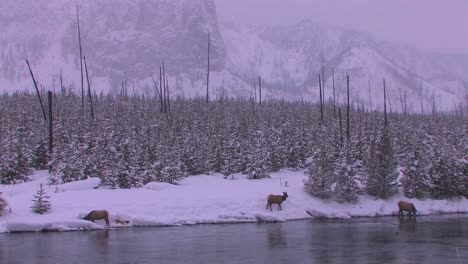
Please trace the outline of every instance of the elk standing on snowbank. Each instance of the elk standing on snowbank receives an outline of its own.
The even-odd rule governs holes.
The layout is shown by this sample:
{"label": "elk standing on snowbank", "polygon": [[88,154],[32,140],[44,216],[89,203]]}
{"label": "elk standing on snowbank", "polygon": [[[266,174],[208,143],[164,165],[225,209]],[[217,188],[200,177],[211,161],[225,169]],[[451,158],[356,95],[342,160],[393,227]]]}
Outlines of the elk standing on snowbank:
{"label": "elk standing on snowbank", "polygon": [[106,210],[92,210],[87,216],[82,219],[94,222],[96,220],[105,220],[107,227],[111,226],[110,225],[109,220],[109,212]]}
{"label": "elk standing on snowbank", "polygon": [[269,194],[267,197],[267,204],[266,209],[270,208],[270,211],[272,211],[272,207],[271,209],[272,204],[278,204],[278,211],[281,210],[282,210],[281,203],[286,200],[288,196],[287,192],[283,192],[283,195],[275,195]]}
{"label": "elk standing on snowbank", "polygon": [[411,203],[403,201],[399,201],[398,203],[399,211],[399,216],[405,211],[406,211],[410,214],[408,214],[410,217],[413,213],[415,216],[417,211],[413,203]]}

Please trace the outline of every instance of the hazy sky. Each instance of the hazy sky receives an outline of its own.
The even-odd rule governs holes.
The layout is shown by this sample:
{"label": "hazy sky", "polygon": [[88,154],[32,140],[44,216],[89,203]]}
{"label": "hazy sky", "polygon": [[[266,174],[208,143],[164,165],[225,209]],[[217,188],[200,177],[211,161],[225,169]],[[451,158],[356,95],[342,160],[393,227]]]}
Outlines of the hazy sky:
{"label": "hazy sky", "polygon": [[215,0],[220,21],[232,21],[247,24],[275,24],[292,23],[306,18],[326,24],[331,24],[354,29],[371,33],[379,39],[394,42],[408,44],[424,50],[444,52],[457,52],[468,53],[468,0]]}

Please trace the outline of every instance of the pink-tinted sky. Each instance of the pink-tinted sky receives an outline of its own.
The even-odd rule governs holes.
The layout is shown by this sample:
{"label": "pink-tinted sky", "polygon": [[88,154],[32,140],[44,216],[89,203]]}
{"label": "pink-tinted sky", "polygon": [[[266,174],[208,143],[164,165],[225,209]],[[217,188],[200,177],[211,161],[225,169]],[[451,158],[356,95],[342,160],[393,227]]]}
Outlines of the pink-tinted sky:
{"label": "pink-tinted sky", "polygon": [[306,18],[326,24],[331,24],[371,33],[379,39],[398,43],[409,44],[419,49],[442,52],[453,52],[468,53],[468,0],[215,0],[220,20],[237,22],[244,24],[290,24]]}

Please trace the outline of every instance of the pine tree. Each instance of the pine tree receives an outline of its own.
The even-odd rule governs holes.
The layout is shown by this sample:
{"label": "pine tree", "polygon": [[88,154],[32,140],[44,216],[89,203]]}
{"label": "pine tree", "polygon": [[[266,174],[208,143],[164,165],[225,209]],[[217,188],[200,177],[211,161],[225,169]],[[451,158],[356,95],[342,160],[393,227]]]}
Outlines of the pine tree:
{"label": "pine tree", "polygon": [[132,161],[134,161],[133,157],[133,152],[131,146],[130,140],[125,140],[122,144],[118,158],[118,162],[115,167],[116,176],[117,180],[118,187],[127,189],[135,187],[142,187],[142,180],[137,173],[136,168]]}
{"label": "pine tree", "polygon": [[2,143],[4,152],[0,156],[0,183],[5,184],[12,184],[29,180],[27,177],[31,174],[32,154],[28,145],[25,139],[25,135],[26,136],[24,127],[17,127],[14,133],[7,133],[7,137]]}
{"label": "pine tree", "polygon": [[397,193],[397,179],[398,175],[396,157],[395,159],[390,133],[388,128],[384,128],[379,141],[375,147],[374,152],[371,156],[368,165],[367,192],[368,194],[382,199],[386,199]]}
{"label": "pine tree", "polygon": [[461,189],[461,193],[464,197],[468,199],[468,160],[464,158],[463,158],[456,160],[457,168],[457,175],[463,183],[460,187]]}
{"label": "pine tree", "polygon": [[327,199],[331,197],[333,193],[332,187],[335,183],[335,179],[333,170],[333,166],[334,162],[325,150],[326,149],[320,149],[310,165],[307,170],[308,179],[304,183],[304,187],[305,191],[321,199]]}
{"label": "pine tree", "polygon": [[268,172],[267,155],[267,151],[265,147],[264,140],[264,135],[263,131],[257,130],[251,139],[251,147],[249,151],[248,160],[244,173],[247,174],[249,179],[256,179],[269,178],[270,176]]}
{"label": "pine tree", "polygon": [[416,198],[420,199],[426,197],[428,190],[427,179],[427,175],[424,166],[424,162],[419,151],[417,150],[413,150],[405,167],[403,171],[403,176],[401,181],[403,188],[403,193],[406,197],[411,198]]}
{"label": "pine tree", "polygon": [[40,188],[34,196],[33,200],[34,204],[31,208],[32,208],[34,213],[41,214],[43,214],[47,212],[51,209],[51,203],[47,200],[51,197],[46,194],[46,193],[45,189],[44,189],[42,184],[41,183]]}
{"label": "pine tree", "polygon": [[183,176],[181,171],[179,167],[177,166],[165,166],[161,171],[160,181],[169,183],[174,184]]}
{"label": "pine tree", "polygon": [[351,157],[350,151],[346,147],[346,153],[343,151],[340,152],[340,155],[335,168],[336,186],[334,191],[337,201],[341,203],[347,202],[354,203],[357,201],[357,196],[359,189],[356,180],[356,164]]}
{"label": "pine tree", "polygon": [[462,183],[463,178],[458,176],[456,172],[457,165],[453,157],[439,151],[439,149],[436,149],[429,172],[430,189],[431,197],[437,199],[450,199],[456,197],[462,196],[462,192],[461,188],[465,185]]}

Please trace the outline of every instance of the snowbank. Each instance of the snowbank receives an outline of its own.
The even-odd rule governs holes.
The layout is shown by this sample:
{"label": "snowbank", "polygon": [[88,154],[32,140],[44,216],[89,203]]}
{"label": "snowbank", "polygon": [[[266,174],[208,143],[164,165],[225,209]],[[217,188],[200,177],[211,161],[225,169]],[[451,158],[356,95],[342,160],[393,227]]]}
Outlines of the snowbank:
{"label": "snowbank", "polygon": [[59,185],[55,185],[55,192],[75,191],[82,190],[96,189],[101,183],[101,179],[96,177],[92,177],[85,180],[74,182],[67,183]]}
{"label": "snowbank", "polygon": [[[52,205],[51,211],[43,215],[34,214],[31,209],[33,196],[41,184],[47,184],[47,172],[41,171],[35,172],[30,182],[13,186],[0,186],[0,190],[11,206],[12,212],[6,212],[0,218],[0,232],[33,231],[59,231],[105,229],[105,221],[88,222],[80,219],[92,209],[106,209],[110,211],[111,227],[184,225],[208,223],[273,222],[312,218],[332,218],[347,219],[353,217],[369,217],[398,215],[396,203],[401,199],[413,202],[418,210],[418,215],[449,213],[468,213],[468,199],[459,199],[450,201],[442,200],[423,200],[407,199],[400,195],[385,201],[362,195],[356,204],[344,204],[316,199],[303,191],[303,180],[305,176],[302,171],[284,170],[273,174],[271,179],[249,180],[243,175],[237,174],[226,180],[221,174],[186,177],[177,185],[162,183],[150,183],[141,188],[129,189],[95,189],[100,183],[99,179],[93,178],[83,181],[54,186],[45,185]],[[273,211],[266,210],[266,197],[269,193],[280,194],[286,190],[290,197],[282,204],[283,210],[278,212],[274,204]],[[287,180],[288,186],[283,185]]]}

